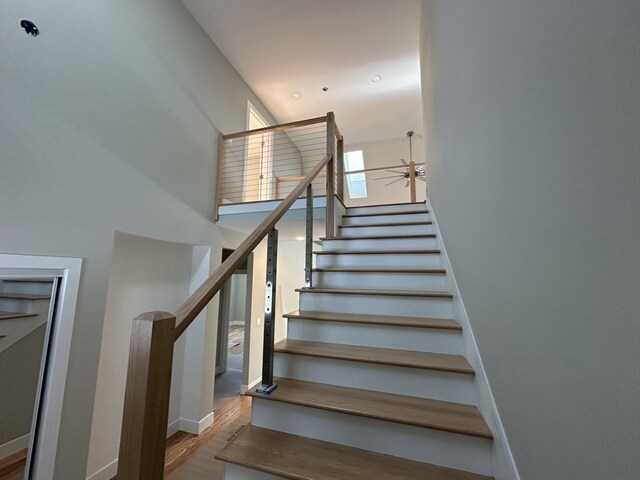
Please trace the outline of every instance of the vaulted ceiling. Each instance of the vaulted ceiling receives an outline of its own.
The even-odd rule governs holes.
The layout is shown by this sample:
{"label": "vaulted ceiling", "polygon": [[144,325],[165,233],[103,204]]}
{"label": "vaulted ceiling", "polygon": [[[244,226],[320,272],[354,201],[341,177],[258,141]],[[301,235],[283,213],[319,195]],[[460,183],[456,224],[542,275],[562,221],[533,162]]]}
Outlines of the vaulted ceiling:
{"label": "vaulted ceiling", "polygon": [[[421,108],[418,39],[420,0],[181,0],[279,123],[323,115],[328,111],[334,111],[340,128],[348,144],[402,137],[408,130],[421,130]],[[382,77],[376,83],[371,79],[376,75]]]}

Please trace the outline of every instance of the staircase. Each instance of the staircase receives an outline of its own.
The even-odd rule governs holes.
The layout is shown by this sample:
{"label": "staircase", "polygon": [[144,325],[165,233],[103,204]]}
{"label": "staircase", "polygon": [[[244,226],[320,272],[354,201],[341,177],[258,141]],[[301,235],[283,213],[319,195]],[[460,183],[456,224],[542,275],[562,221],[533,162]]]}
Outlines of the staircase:
{"label": "staircase", "polygon": [[424,203],[348,208],[336,239],[322,239],[323,251],[317,252],[312,288],[299,288],[300,310],[284,315],[288,320],[288,338],[276,344],[274,370],[279,387],[270,395],[248,392],[253,397],[252,420],[216,458],[226,461],[225,480],[300,479],[327,480],[445,480],[485,480],[493,477],[493,435],[475,405],[474,370],[463,355],[465,350],[461,326],[453,320],[453,296],[445,290],[445,274],[429,215]]}
{"label": "staircase", "polygon": [[47,322],[52,293],[53,279],[21,278],[6,278],[0,280],[0,352],[4,351]]}

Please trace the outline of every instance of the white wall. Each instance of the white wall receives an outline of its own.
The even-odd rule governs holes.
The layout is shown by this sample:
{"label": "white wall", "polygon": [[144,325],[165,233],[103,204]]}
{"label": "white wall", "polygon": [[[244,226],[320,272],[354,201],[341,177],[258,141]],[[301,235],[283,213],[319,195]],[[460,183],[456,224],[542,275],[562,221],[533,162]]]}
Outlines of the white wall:
{"label": "white wall", "polygon": [[[345,203],[349,206],[410,202],[410,187],[405,187],[406,183],[405,179],[388,186],[384,185],[395,180],[397,178],[383,179],[379,178],[396,175],[394,173],[384,170],[380,172],[366,172],[367,198],[357,199],[351,199],[348,195],[348,187],[345,181]],[[356,144],[345,144],[345,152],[359,150],[363,151],[364,162],[365,168],[373,168],[394,165],[402,165],[401,159],[410,160],[409,144],[407,136],[400,138]],[[424,143],[422,135],[417,131],[412,138],[413,161],[419,163],[424,162]],[[425,183],[416,180],[416,197],[419,202],[425,200]],[[407,168],[395,168],[396,171],[404,172]]]}
{"label": "white wall", "polygon": [[[189,295],[189,285],[191,277],[192,246],[150,239],[117,232],[114,237],[112,258],[110,268],[98,381],[94,408],[97,414],[93,417],[88,470],[92,471],[113,461],[118,455],[120,429],[128,360],[129,343],[131,334],[131,320],[142,312],[155,310],[174,312]],[[182,375],[181,367],[184,345],[177,344],[174,359],[169,424],[180,418],[180,403]]]}
{"label": "white wall", "polygon": [[[93,409],[110,263],[115,230],[185,244],[212,246],[212,266],[219,262],[221,247],[235,248],[242,236],[216,227],[212,223],[218,133],[244,130],[248,98],[271,120],[270,116],[179,1],[138,0],[134,2],[34,1],[0,1],[0,146],[0,252],[84,258],[54,478],[85,479],[92,416],[101,417],[107,412]],[[22,18],[32,19],[42,31],[38,38],[29,37],[18,27]],[[209,344],[204,353],[210,359],[215,347]],[[216,319],[211,317],[206,325],[214,328]],[[101,438],[91,448],[101,449]],[[88,474],[103,466],[95,463]]]}
{"label": "white wall", "polygon": [[542,2],[435,0],[425,2],[422,27],[423,92],[428,153],[429,194],[518,469],[523,479],[630,480],[640,478],[640,321],[640,258],[637,247],[640,236],[640,3],[636,1],[577,1]]}
{"label": "white wall", "polygon": [[240,323],[244,324],[245,319],[246,303],[247,274],[234,274],[230,280],[231,292],[230,296],[229,319],[230,322]]}

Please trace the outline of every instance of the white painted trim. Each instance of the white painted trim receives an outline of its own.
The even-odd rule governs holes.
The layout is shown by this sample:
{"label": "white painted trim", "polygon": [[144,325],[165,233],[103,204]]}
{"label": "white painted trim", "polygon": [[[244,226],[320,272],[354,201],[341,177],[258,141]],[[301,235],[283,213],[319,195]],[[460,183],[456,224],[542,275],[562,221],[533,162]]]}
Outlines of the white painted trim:
{"label": "white painted trim", "polygon": [[248,385],[242,384],[241,387],[241,394],[243,394],[255,387],[262,381],[261,377],[253,381]]}
{"label": "white painted trim", "polygon": [[179,419],[180,425],[180,430],[189,433],[197,435],[201,434],[208,427],[213,424],[214,416],[214,412],[212,412],[206,416],[202,419],[198,421],[189,419],[181,418]]}
{"label": "white painted trim", "polygon": [[17,438],[2,445],[0,445],[0,460],[10,456],[26,448],[29,446],[30,434],[28,434],[21,437]]}
{"label": "white painted trim", "polygon": [[465,356],[475,370],[475,388],[477,406],[493,433],[494,437],[493,451],[494,473],[495,480],[520,480],[520,478],[496,404],[494,399],[470,322],[454,274],[452,266],[445,247],[443,238],[437,222],[433,207],[427,198],[427,208],[431,214],[433,228],[441,253],[442,265],[446,272],[447,290],[454,295],[454,318],[462,325],[465,344]]}
{"label": "white painted trim", "polygon": [[28,269],[40,272],[53,270],[57,271],[56,276],[60,276],[58,288],[58,302],[50,335],[50,346],[48,354],[50,361],[45,376],[44,383],[45,387],[41,395],[41,405],[39,430],[40,434],[34,450],[31,454],[31,462],[30,479],[35,480],[54,478],[54,468],[62,414],[62,409],[77,300],[82,262],[82,258],[55,257],[24,255],[0,254],[0,266],[4,269]]}
{"label": "white painted trim", "polygon": [[111,462],[87,478],[87,480],[110,480],[116,476],[117,472],[118,460],[116,459]]}
{"label": "white painted trim", "polygon": [[180,430],[180,423],[181,419],[179,418],[168,424],[167,429],[167,438],[169,438]]}

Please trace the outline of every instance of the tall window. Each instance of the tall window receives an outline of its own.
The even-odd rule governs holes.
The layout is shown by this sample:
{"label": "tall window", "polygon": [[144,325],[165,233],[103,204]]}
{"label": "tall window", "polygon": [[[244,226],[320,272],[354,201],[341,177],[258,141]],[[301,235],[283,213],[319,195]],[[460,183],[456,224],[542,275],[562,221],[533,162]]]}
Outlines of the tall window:
{"label": "tall window", "polygon": [[[361,173],[346,175],[349,197],[352,199],[363,198],[367,198],[367,193],[365,173],[361,171]],[[364,170],[363,153],[361,150],[356,151],[346,152],[344,156],[345,170],[346,172]]]}

